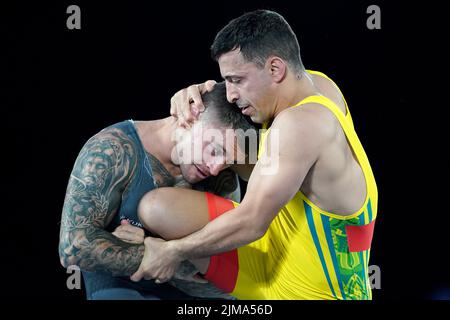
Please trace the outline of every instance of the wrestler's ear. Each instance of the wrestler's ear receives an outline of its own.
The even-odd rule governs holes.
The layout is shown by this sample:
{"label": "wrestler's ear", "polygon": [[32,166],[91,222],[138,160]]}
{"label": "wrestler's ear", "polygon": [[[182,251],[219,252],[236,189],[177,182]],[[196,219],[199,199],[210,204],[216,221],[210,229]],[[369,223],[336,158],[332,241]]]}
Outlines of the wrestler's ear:
{"label": "wrestler's ear", "polygon": [[279,57],[275,56],[272,56],[268,58],[266,65],[274,82],[276,83],[280,83],[285,77],[287,72],[287,66],[285,61]]}

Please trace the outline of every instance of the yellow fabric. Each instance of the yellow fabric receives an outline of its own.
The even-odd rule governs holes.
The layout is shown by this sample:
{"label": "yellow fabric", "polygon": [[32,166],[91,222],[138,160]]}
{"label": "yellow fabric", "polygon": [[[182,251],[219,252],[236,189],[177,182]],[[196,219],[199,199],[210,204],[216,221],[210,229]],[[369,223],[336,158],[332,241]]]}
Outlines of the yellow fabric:
{"label": "yellow fabric", "polygon": [[[342,216],[321,210],[300,191],[294,197],[276,216],[264,237],[255,242],[238,249],[239,272],[233,295],[241,299],[371,299],[371,291],[367,272],[370,249],[359,252],[349,252],[345,230],[346,225],[366,225],[375,220],[377,212],[378,193],[375,180],[367,157],[354,129],[353,122],[347,106],[347,116],[330,100],[323,96],[310,96],[298,103],[294,107],[312,103],[324,106],[336,116],[361,167],[366,181],[367,194],[365,202],[361,209],[349,216]],[[270,129],[261,135],[259,157],[264,151],[264,145]],[[308,71],[312,74],[325,75],[318,72]]]}

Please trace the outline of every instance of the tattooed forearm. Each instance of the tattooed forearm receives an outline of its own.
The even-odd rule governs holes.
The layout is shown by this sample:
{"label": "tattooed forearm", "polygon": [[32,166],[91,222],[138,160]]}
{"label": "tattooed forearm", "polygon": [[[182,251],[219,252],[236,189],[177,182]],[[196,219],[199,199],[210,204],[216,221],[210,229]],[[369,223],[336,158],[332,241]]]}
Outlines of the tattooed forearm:
{"label": "tattooed forearm", "polygon": [[120,206],[121,196],[125,187],[133,173],[136,164],[135,145],[121,130],[110,128],[98,134],[89,140],[80,152],[71,175],[68,186],[62,214],[59,251],[61,262],[64,266],[77,265],[82,269],[90,271],[101,271],[116,275],[128,276],[137,270],[144,252],[144,245],[129,244],[118,239],[104,229],[112,219]]}
{"label": "tattooed forearm", "polygon": [[115,276],[128,276],[134,273],[138,268],[144,253],[144,246],[131,244],[121,241],[113,235],[99,228],[91,227],[65,234],[66,239],[60,239],[70,245],[60,245],[60,255],[62,264],[66,267],[70,265],[78,265],[82,270],[91,271],[99,271],[108,273]]}

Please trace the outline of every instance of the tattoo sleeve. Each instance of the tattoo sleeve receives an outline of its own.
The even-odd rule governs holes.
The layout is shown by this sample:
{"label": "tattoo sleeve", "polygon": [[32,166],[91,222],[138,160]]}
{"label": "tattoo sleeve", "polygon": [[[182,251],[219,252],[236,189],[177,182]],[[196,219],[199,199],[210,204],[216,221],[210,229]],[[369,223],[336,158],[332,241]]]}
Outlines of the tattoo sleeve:
{"label": "tattoo sleeve", "polygon": [[142,259],[144,251],[144,245],[129,244],[120,240],[110,233],[104,230],[117,212],[120,206],[122,193],[135,169],[136,163],[135,145],[122,131],[116,128],[109,128],[99,133],[88,141],[79,154],[69,180],[62,215],[60,234],[59,254],[63,266],[77,265],[83,270],[105,272],[115,276],[129,276],[137,270]]}

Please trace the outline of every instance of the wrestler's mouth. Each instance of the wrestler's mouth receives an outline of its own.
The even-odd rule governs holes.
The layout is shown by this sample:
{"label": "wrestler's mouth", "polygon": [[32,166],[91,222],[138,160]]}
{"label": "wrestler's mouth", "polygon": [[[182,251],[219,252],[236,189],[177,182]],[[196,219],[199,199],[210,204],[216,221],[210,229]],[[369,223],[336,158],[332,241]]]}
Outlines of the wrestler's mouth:
{"label": "wrestler's mouth", "polygon": [[203,179],[208,177],[209,175],[209,173],[205,170],[194,164],[194,165],[198,172],[198,176],[199,176]]}
{"label": "wrestler's mouth", "polygon": [[242,106],[238,105],[238,106],[241,110],[242,114],[249,116],[247,115],[249,115],[251,111],[250,107],[252,106],[250,105],[244,105]]}

